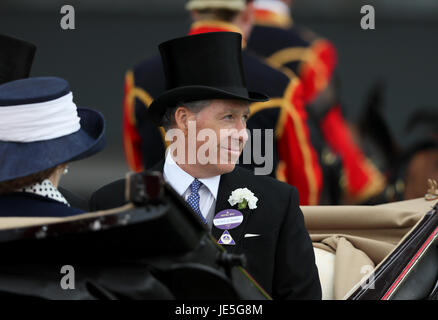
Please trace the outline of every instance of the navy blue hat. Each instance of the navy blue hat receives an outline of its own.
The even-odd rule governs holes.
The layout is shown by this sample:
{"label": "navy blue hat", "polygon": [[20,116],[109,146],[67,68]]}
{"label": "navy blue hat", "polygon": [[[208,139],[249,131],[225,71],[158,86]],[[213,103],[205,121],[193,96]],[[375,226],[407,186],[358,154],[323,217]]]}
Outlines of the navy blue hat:
{"label": "navy blue hat", "polygon": [[101,113],[87,108],[77,108],[72,100],[72,95],[68,82],[60,78],[50,77],[40,77],[13,81],[0,85],[0,182],[20,178],[52,168],[58,165],[88,157],[98,152],[104,147],[105,141],[104,136],[105,122]]}

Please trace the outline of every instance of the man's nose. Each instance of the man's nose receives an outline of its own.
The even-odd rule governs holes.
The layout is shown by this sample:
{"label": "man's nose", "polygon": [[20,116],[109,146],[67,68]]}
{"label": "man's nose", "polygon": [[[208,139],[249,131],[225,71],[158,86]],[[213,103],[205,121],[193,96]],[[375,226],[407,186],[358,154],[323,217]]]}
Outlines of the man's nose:
{"label": "man's nose", "polygon": [[235,137],[235,138],[244,143],[248,140],[248,134],[246,128],[246,121],[242,119],[241,119],[237,121],[235,128],[237,130],[238,136]]}

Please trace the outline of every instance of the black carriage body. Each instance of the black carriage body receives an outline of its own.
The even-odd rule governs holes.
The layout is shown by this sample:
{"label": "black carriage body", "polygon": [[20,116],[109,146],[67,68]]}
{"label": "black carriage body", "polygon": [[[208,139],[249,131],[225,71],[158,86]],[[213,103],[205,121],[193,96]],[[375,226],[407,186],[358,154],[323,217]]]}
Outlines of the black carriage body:
{"label": "black carriage body", "polygon": [[[0,296],[39,299],[249,299],[271,299],[243,268],[244,257],[229,255],[223,247],[217,244],[199,218],[173,190],[161,180],[153,176],[144,177],[136,176],[126,190],[131,203],[121,208],[67,218],[0,218]],[[438,299],[438,203],[430,211],[420,214],[421,218],[410,229],[392,251],[376,267],[369,278],[357,284],[344,299],[351,300],[426,299]],[[62,266],[72,266],[75,271],[75,290],[62,289]],[[307,221],[309,217],[308,208],[302,207]],[[338,212],[341,207],[331,206],[332,212]],[[12,219],[15,225],[6,226]],[[319,206],[311,210],[320,210]]]}
{"label": "black carriage body", "polygon": [[[7,228],[0,231],[0,296],[51,299],[270,299],[266,293],[241,266],[244,262],[240,256],[229,255],[224,248],[216,243],[206,228],[172,189],[161,180],[153,179],[155,183],[149,183],[148,193],[155,194],[142,204],[133,205],[132,203],[117,209],[61,219],[41,219],[44,223],[34,219],[30,226]],[[75,290],[64,289],[61,283],[66,274],[62,273],[63,266],[73,267],[75,275]],[[8,218],[2,218],[4,224]],[[26,221],[22,217],[19,221]]]}
{"label": "black carriage body", "polygon": [[367,281],[366,286],[359,286],[348,298],[348,300],[415,300],[438,299],[438,202],[423,218],[388,257],[374,270],[371,281]]}

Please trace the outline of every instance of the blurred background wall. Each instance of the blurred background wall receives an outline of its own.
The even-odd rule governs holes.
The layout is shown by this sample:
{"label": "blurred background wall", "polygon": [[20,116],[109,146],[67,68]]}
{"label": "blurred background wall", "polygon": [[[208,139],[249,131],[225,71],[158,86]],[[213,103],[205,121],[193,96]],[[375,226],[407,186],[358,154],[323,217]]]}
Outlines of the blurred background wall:
{"label": "blurred background wall", "polygon": [[[190,24],[188,13],[184,9],[185,0],[74,0],[0,0],[0,32],[35,43],[38,47],[31,76],[59,76],[67,79],[71,85],[77,105],[91,107],[101,111],[107,119],[107,149],[92,158],[70,165],[70,172],[62,181],[63,186],[85,196],[98,187],[123,176],[128,171],[122,150],[122,102],[124,73],[144,58],[158,53],[157,48],[158,44],[168,39],[185,35]],[[337,46],[339,57],[339,72],[344,113],[350,121],[355,122],[360,115],[371,85],[381,78],[388,86],[385,96],[385,118],[401,144],[406,142],[403,124],[414,109],[423,106],[437,109],[438,41],[438,0],[376,0],[372,1],[346,0],[296,0],[293,17],[297,23],[308,27],[328,38]],[[364,31],[360,27],[360,7],[366,4],[374,5],[376,12],[376,29]],[[73,5],[76,13],[76,30],[62,30],[60,26],[60,8],[66,4]]]}

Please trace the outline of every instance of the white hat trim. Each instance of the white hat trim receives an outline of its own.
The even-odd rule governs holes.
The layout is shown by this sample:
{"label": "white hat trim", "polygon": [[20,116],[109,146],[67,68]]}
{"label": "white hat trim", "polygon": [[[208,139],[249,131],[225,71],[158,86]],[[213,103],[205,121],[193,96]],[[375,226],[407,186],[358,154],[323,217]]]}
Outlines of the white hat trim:
{"label": "white hat trim", "polygon": [[0,107],[0,141],[25,143],[55,139],[64,136],[74,133],[80,130],[80,118],[78,117],[77,108],[74,102],[72,93],[70,92],[64,96],[50,101],[38,103],[21,105]]}

